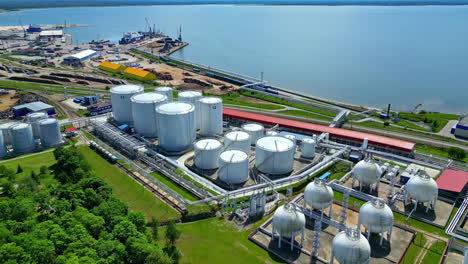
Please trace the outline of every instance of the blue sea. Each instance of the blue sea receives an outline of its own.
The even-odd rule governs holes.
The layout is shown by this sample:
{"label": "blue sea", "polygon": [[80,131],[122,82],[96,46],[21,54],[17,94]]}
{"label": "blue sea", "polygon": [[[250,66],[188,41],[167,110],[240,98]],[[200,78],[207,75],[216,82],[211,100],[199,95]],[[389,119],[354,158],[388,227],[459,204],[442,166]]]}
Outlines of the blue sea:
{"label": "blue sea", "polygon": [[38,9],[0,14],[0,25],[18,25],[20,18],[23,24],[49,24],[64,23],[87,24],[92,26],[67,29],[73,36],[74,43],[82,43],[97,39],[119,40],[124,32],[145,30],[145,18],[158,29],[175,38],[178,30],[182,26],[182,38],[191,44],[172,56],[256,77],[263,73],[266,80],[273,85],[319,97],[361,105],[385,108],[390,103],[393,108],[401,111],[410,110],[417,104],[423,104],[422,109],[455,113],[468,113],[468,6],[297,6],[191,5],[187,6],[146,6]]}

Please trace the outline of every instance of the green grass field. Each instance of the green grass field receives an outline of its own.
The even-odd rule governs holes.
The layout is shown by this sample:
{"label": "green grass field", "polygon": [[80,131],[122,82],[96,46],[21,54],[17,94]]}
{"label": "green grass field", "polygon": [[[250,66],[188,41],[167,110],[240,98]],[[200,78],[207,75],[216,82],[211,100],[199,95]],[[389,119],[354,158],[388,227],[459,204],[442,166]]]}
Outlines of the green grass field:
{"label": "green grass field", "polygon": [[215,218],[178,225],[178,228],[182,233],[178,246],[184,254],[181,263],[201,264],[210,263],[237,264],[240,263],[245,264],[268,263],[284,263],[279,259],[272,257],[269,253],[252,242],[248,240],[248,235],[254,229],[252,228],[244,231],[240,231],[231,223],[223,219]]}
{"label": "green grass field", "polygon": [[143,212],[148,221],[153,217],[161,221],[165,221],[171,219],[175,219],[181,216],[177,212],[152,194],[139,184],[116,167],[106,161],[92,150],[86,147],[82,147],[80,150],[91,165],[97,176],[101,178],[111,186],[116,197],[128,205],[130,209]]}
{"label": "green grass field", "polygon": [[48,167],[52,166],[55,162],[55,159],[53,155],[52,151],[47,150],[41,153],[27,154],[28,157],[10,160],[6,160],[0,163],[0,165],[4,165],[8,168],[13,169],[15,173],[19,164],[23,170],[23,172],[16,175],[17,177],[17,181],[21,181],[23,179],[27,176],[31,175],[31,171],[39,172],[40,167],[44,165]]}
{"label": "green grass field", "polygon": [[[445,158],[448,158],[448,148],[438,147],[425,144],[421,144],[417,143],[414,149],[421,152],[438,156]],[[462,160],[463,162],[468,163],[468,152],[466,157]]]}
{"label": "green grass field", "polygon": [[162,175],[157,172],[153,172],[152,174],[151,172],[151,176],[158,180],[168,187],[176,192],[184,198],[191,201],[195,201],[199,199],[198,198],[174,182]]}

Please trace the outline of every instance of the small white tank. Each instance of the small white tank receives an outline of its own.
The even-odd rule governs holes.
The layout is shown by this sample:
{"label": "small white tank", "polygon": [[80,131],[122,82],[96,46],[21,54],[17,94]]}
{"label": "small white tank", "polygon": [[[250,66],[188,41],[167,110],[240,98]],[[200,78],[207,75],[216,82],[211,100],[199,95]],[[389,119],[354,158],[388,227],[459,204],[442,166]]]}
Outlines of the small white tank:
{"label": "small white tank", "polygon": [[326,180],[316,179],[307,185],[304,192],[304,199],[306,204],[310,205],[313,209],[322,210],[328,206],[332,205],[333,201],[334,194],[332,188],[326,185]]}
{"label": "small white tank", "polygon": [[429,176],[425,174],[417,174],[410,178],[406,185],[406,189],[409,196],[419,202],[428,202],[432,201],[436,199],[438,194],[438,187],[436,182]]}
{"label": "small white tank", "polygon": [[2,158],[6,156],[7,154],[7,149],[5,144],[2,130],[0,130],[0,158]]}
{"label": "small white tank", "polygon": [[264,136],[264,128],[262,125],[253,123],[243,124],[242,127],[243,131],[247,132],[250,136],[250,141],[251,145],[255,145],[257,141],[258,140]]}
{"label": "small white tank", "polygon": [[279,133],[273,130],[270,130],[266,131],[265,135],[268,136],[275,136],[279,135]]}
{"label": "small white tank", "polygon": [[46,119],[48,118],[48,114],[44,112],[35,112],[27,115],[26,114],[25,121],[26,123],[31,124],[34,139],[38,139],[40,138],[39,125],[39,121],[42,120]]}
{"label": "small white tank", "polygon": [[332,242],[332,264],[333,262],[333,257],[337,259],[340,264],[353,263],[369,263],[370,259],[371,250],[370,245],[368,241],[360,232],[353,228],[349,228],[345,231],[340,231],[334,238]]}
{"label": "small white tank", "polygon": [[305,138],[302,140],[301,147],[301,156],[305,158],[314,158],[315,154],[316,143],[314,139],[310,138]]}
{"label": "small white tank", "polygon": [[260,171],[267,174],[275,175],[279,175],[288,173],[293,170],[295,147],[292,141],[286,138],[277,136],[271,136],[269,137],[264,137],[258,140],[257,142],[255,154],[256,164],[256,168]]}
{"label": "small white tank", "polygon": [[241,131],[233,131],[226,134],[224,140],[224,149],[225,151],[230,150],[238,150],[242,151],[247,154],[249,154],[251,149],[250,136],[247,132]]}
{"label": "small white tank", "polygon": [[215,97],[204,97],[199,100],[201,125],[200,126],[200,135],[205,136],[212,136],[221,135],[223,131],[223,108],[222,99]]}
{"label": "small white tank", "polygon": [[389,206],[385,204],[385,200],[378,198],[372,200],[367,202],[360,208],[359,215],[359,222],[368,230],[373,233],[381,233],[386,232],[391,230],[393,225],[393,213]]}
{"label": "small white tank", "polygon": [[164,95],[167,97],[168,102],[172,102],[173,100],[173,89],[171,87],[165,86],[163,87],[158,87],[154,89],[154,92],[157,93]]}
{"label": "small white tank", "polygon": [[132,124],[133,120],[132,111],[132,103],[130,99],[133,95],[139,94],[144,92],[144,87],[137,85],[120,85],[110,89],[111,96],[112,110],[113,116],[115,121],[120,124]]}
{"label": "small white tank", "polygon": [[11,127],[16,124],[18,123],[16,122],[7,122],[9,123],[4,123],[0,125],[0,130],[2,131],[4,139],[4,144],[7,145],[11,145],[12,143]]}
{"label": "small white tank", "polygon": [[284,135],[284,137],[292,141],[294,144],[295,145],[297,144],[297,140],[296,136],[288,134]]}
{"label": "small white tank", "polygon": [[244,182],[248,180],[249,162],[248,155],[242,151],[236,150],[231,150],[222,152],[219,158],[219,168],[218,175],[219,179],[228,184],[239,184]]}
{"label": "small white tank", "polygon": [[195,112],[196,128],[200,130],[201,125],[201,121],[200,104],[199,100],[202,98],[202,93],[197,91],[184,91],[178,93],[178,101],[182,102],[191,103],[195,108]]}
{"label": "small white tank", "polygon": [[212,139],[203,139],[195,143],[194,147],[195,151],[194,163],[197,168],[204,169],[215,169],[219,167],[219,157],[222,151],[222,144],[218,140]]}
{"label": "small white tank", "polygon": [[281,237],[290,238],[294,236],[305,228],[306,220],[304,214],[296,210],[292,204],[287,203],[279,207],[275,212],[273,216],[273,227],[274,233],[278,233]]}
{"label": "small white tank", "polygon": [[357,163],[353,169],[353,177],[354,177],[358,180],[364,185],[370,185],[376,183],[380,180],[380,176],[382,175],[382,172],[380,168],[377,163],[372,160],[362,160]]}
{"label": "small white tank", "polygon": [[191,103],[177,102],[172,102],[160,105],[156,108],[157,116],[157,123],[160,128],[159,130],[158,139],[159,147],[170,152],[177,152],[184,151],[191,147],[196,138],[195,112],[195,108]]}
{"label": "small white tank", "polygon": [[19,123],[15,125],[14,124],[11,129],[13,144],[13,150],[14,152],[19,154],[26,153],[30,152],[34,150],[34,145],[32,129],[30,124],[24,123]]}
{"label": "small white tank", "polygon": [[158,133],[158,128],[156,116],[156,107],[162,104],[167,102],[167,96],[157,93],[142,93],[132,96],[130,99],[132,103],[132,111],[133,123],[135,132],[145,137],[157,137]]}
{"label": "small white tank", "polygon": [[39,126],[41,145],[45,147],[48,147],[57,145],[62,143],[62,138],[61,134],[58,120],[53,118],[50,118],[39,121]]}

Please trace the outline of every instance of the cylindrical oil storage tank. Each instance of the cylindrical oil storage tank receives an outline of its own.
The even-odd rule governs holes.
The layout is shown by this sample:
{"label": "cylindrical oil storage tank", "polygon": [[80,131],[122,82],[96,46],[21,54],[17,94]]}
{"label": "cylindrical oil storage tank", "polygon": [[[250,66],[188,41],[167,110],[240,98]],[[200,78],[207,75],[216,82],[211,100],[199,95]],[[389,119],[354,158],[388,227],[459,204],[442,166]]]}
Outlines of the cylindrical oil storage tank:
{"label": "cylindrical oil storage tank", "polygon": [[159,147],[170,152],[177,152],[184,151],[190,148],[194,142],[196,137],[195,110],[195,106],[189,103],[179,102],[172,102],[160,105],[156,108],[157,116],[157,123],[161,129],[158,130],[158,135]]}
{"label": "cylindrical oil storage tank", "polygon": [[250,123],[242,125],[242,130],[246,132],[250,135],[250,141],[251,145],[255,145],[257,141],[258,140],[264,136],[264,128],[262,125],[253,123]]}
{"label": "cylindrical oil storage tank", "polygon": [[194,147],[195,151],[194,163],[197,168],[202,169],[215,169],[219,167],[219,157],[222,151],[222,144],[218,140],[212,139],[203,139],[195,143]]}
{"label": "cylindrical oil storage tank", "polygon": [[370,259],[371,250],[370,245],[367,239],[358,231],[354,228],[349,228],[345,231],[340,231],[334,238],[332,242],[332,259],[331,263],[334,262],[333,258],[336,258],[340,264],[351,263],[369,263]]}
{"label": "cylindrical oil storage tank", "polygon": [[115,121],[120,124],[131,124],[133,120],[132,113],[132,103],[130,99],[133,96],[144,92],[144,87],[137,85],[120,85],[110,89],[111,96],[112,110],[113,116]]}
{"label": "cylindrical oil storage tank", "polygon": [[167,101],[170,102],[174,101],[173,100],[173,89],[171,87],[165,86],[163,87],[158,87],[154,89],[154,92],[157,93],[164,95],[167,97]]}
{"label": "cylindrical oil storage tank", "polygon": [[224,149],[225,151],[230,150],[238,150],[242,151],[247,154],[249,154],[251,149],[250,136],[247,132],[241,131],[233,131],[226,134],[224,140]]}
{"label": "cylindrical oil storage tank", "polygon": [[39,121],[42,120],[46,119],[48,118],[48,114],[44,112],[35,112],[28,114],[25,118],[25,122],[31,124],[34,139],[38,139],[40,138]]}
{"label": "cylindrical oil storage tank", "polygon": [[145,137],[157,137],[158,133],[158,128],[156,116],[156,108],[157,106],[167,102],[167,96],[157,93],[142,93],[132,96],[130,99],[132,103],[132,109],[133,123],[135,132]]}
{"label": "cylindrical oil storage tank", "polygon": [[367,202],[360,208],[359,213],[359,223],[363,225],[368,230],[373,233],[383,233],[391,230],[393,225],[393,212],[383,199],[377,198]]}
{"label": "cylindrical oil storage tank", "polygon": [[200,123],[200,135],[205,136],[212,136],[221,135],[223,131],[223,114],[222,112],[223,108],[222,99],[215,97],[204,97],[199,100]]}
{"label": "cylindrical oil storage tank", "polygon": [[4,144],[7,145],[11,145],[12,143],[11,127],[16,124],[18,124],[15,122],[10,122],[8,123],[4,123],[0,125],[0,130],[2,131],[4,140]]}
{"label": "cylindrical oil storage tank", "polygon": [[269,130],[265,132],[265,135],[268,136],[275,136],[279,135],[279,133],[273,130]]}
{"label": "cylindrical oil storage tank", "polygon": [[289,134],[285,135],[284,136],[284,137],[292,141],[294,144],[295,145],[297,144],[297,140],[296,136]]}
{"label": "cylindrical oil storage tank", "polygon": [[300,149],[301,149],[301,156],[305,158],[312,158],[315,156],[315,152],[316,144],[315,140],[311,138],[304,138],[302,141]]}
{"label": "cylindrical oil storage tank", "polygon": [[256,162],[256,168],[260,171],[264,173],[274,175],[278,175],[285,174],[291,172],[293,168],[294,158],[295,146],[292,141],[286,138],[277,136],[273,136],[271,137],[264,137],[258,140],[257,142],[255,154]]}
{"label": "cylindrical oil storage tank", "polygon": [[248,180],[249,162],[248,155],[242,151],[236,150],[230,150],[228,151],[222,152],[219,158],[219,168],[218,175],[220,179],[224,182],[228,184],[239,184],[244,182]]}
{"label": "cylindrical oil storage tank", "polygon": [[409,196],[415,200],[422,203],[427,202],[433,201],[437,198],[438,192],[438,187],[436,182],[429,176],[425,174],[417,174],[410,178],[406,185],[406,189]]}
{"label": "cylindrical oil storage tank", "polygon": [[333,204],[333,200],[334,194],[332,188],[326,185],[326,181],[321,179],[316,179],[307,185],[304,192],[304,201],[314,209],[321,210]]}
{"label": "cylindrical oil storage tank", "polygon": [[363,184],[366,185],[370,185],[376,183],[380,180],[380,176],[382,175],[382,172],[378,164],[372,160],[368,159],[370,160],[362,160],[357,163],[353,169],[353,176]]}
{"label": "cylindrical oil storage tank", "polygon": [[16,153],[26,153],[30,152],[34,150],[34,141],[33,137],[32,128],[30,124],[24,123],[19,123],[11,127],[13,151]]}
{"label": "cylindrical oil storage tank", "polygon": [[304,214],[296,210],[294,206],[288,203],[277,208],[273,216],[273,227],[274,233],[278,233],[281,237],[290,238],[294,236],[300,232],[305,228],[306,220]]}
{"label": "cylindrical oil storage tank", "polygon": [[193,104],[195,107],[195,112],[196,128],[200,130],[201,124],[200,103],[199,101],[202,97],[202,93],[197,91],[184,91],[178,93],[178,101],[183,102],[187,102]]}
{"label": "cylindrical oil storage tank", "polygon": [[39,126],[41,145],[45,147],[48,147],[57,145],[62,143],[62,138],[61,134],[58,120],[54,118],[50,118],[39,121]]}
{"label": "cylindrical oil storage tank", "polygon": [[6,156],[7,154],[7,150],[4,140],[3,133],[0,129],[0,158],[2,158]]}

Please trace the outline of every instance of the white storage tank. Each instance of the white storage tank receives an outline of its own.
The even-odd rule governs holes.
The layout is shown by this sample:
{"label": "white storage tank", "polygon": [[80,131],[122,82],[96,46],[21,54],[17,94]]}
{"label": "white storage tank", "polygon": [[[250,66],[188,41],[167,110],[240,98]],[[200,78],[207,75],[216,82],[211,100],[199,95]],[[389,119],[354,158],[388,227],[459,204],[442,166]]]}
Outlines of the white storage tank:
{"label": "white storage tank", "polygon": [[233,131],[226,134],[224,140],[224,147],[225,151],[230,150],[238,150],[242,151],[247,154],[249,154],[251,149],[250,136],[247,132],[241,131]]}
{"label": "white storage tank", "polygon": [[219,179],[228,184],[239,184],[244,182],[248,180],[249,162],[248,155],[244,152],[237,150],[227,150],[229,151],[222,152],[219,158],[219,168],[218,175]]}
{"label": "white storage tank", "polygon": [[417,201],[422,203],[429,202],[436,200],[438,195],[438,187],[436,182],[429,176],[425,174],[417,174],[412,176],[405,186],[409,197]]}
{"label": "white storage tank", "polygon": [[160,105],[156,108],[157,116],[157,123],[161,129],[158,130],[158,134],[159,146],[163,149],[170,152],[177,152],[184,151],[190,148],[194,142],[196,137],[195,112],[195,108],[191,103],[177,102],[172,102]]}
{"label": "white storage tank", "polygon": [[0,129],[0,158],[2,158],[6,156],[7,154],[7,150],[4,140],[3,133]]}
{"label": "white storage tank", "polygon": [[255,145],[257,141],[258,140],[264,136],[264,128],[262,125],[254,123],[243,124],[242,127],[243,131],[247,132],[250,136],[250,139],[251,145]]}
{"label": "white storage tank", "polygon": [[268,137],[264,137],[258,140],[257,142],[255,154],[256,164],[256,168],[260,171],[267,174],[275,175],[279,175],[288,173],[293,170],[294,158],[295,146],[292,141],[283,137],[275,136]]}
{"label": "white storage tank", "polygon": [[273,130],[270,130],[266,131],[265,135],[268,136],[275,136],[279,135],[279,133]]}
{"label": "white storage tank", "polygon": [[376,183],[380,180],[380,176],[382,175],[382,171],[377,163],[370,159],[366,159],[358,162],[353,169],[353,177],[359,181],[364,185],[370,185]]}
{"label": "white storage tank", "polygon": [[172,102],[173,100],[173,89],[171,87],[165,86],[163,87],[158,87],[154,89],[154,92],[164,95],[167,97],[168,102]]}
{"label": "white storage tank", "polygon": [[315,154],[316,143],[314,139],[310,138],[304,138],[302,141],[300,149],[301,149],[301,156],[305,158],[314,158]]}
{"label": "white storage tank", "polygon": [[7,145],[11,145],[12,143],[11,127],[16,124],[18,124],[15,122],[10,122],[8,123],[4,123],[0,125],[0,130],[2,131],[4,140],[4,144]]}
{"label": "white storage tank", "polygon": [[200,114],[200,135],[205,136],[212,136],[221,135],[223,131],[223,114],[222,112],[223,108],[222,99],[215,97],[204,97],[199,100]]}
{"label": "white storage tank", "polygon": [[222,151],[222,144],[218,140],[212,139],[203,139],[195,143],[194,147],[195,151],[194,163],[197,168],[204,169],[215,169],[219,167],[219,157]]}
{"label": "white storage tank", "polygon": [[292,204],[288,203],[277,208],[273,216],[273,233],[278,233],[281,237],[290,238],[301,232],[305,228],[306,220],[304,214],[296,210]]}
{"label": "white storage tank", "polygon": [[294,144],[295,146],[297,143],[297,141],[296,136],[290,134],[286,134],[285,136],[284,134],[284,137],[292,141]]}
{"label": "white storage tank", "polygon": [[115,121],[120,124],[132,124],[133,119],[132,116],[132,103],[130,99],[133,96],[144,92],[144,87],[137,85],[120,85],[110,89],[111,96],[112,110],[113,116]]}
{"label": "white storage tank", "polygon": [[27,115],[26,114],[25,121],[25,122],[31,124],[34,139],[36,139],[40,138],[39,127],[39,121],[42,120],[46,119],[48,118],[48,114],[43,112],[35,112]]}
{"label": "white storage tank", "polygon": [[137,94],[131,97],[133,122],[134,128],[136,132],[142,136],[147,137],[157,137],[158,133],[158,128],[156,116],[156,108],[157,106],[167,102],[167,96],[157,93],[140,93],[142,94]]}
{"label": "white storage tank", "polygon": [[359,211],[359,223],[363,225],[366,229],[373,233],[383,233],[391,230],[393,225],[393,212],[383,199],[377,198],[367,202],[363,205],[361,207]]}
{"label": "white storage tank", "polygon": [[200,103],[199,101],[202,97],[202,93],[197,91],[184,91],[178,93],[178,101],[183,102],[192,103],[195,107],[195,112],[196,128],[200,130],[201,124]]}
{"label": "white storage tank", "polygon": [[54,146],[62,143],[62,138],[61,134],[58,120],[54,118],[50,118],[43,120],[39,121],[39,124],[40,138],[42,146],[47,147]]}
{"label": "white storage tank", "polygon": [[370,259],[371,250],[370,245],[367,239],[358,231],[354,228],[349,228],[345,231],[340,231],[334,238],[332,242],[332,257],[330,263],[334,263],[334,257],[340,264],[353,263],[363,263],[361,264],[369,263]]}
{"label": "white storage tank", "polygon": [[16,153],[26,153],[30,152],[34,150],[34,145],[32,129],[31,125],[26,123],[19,123],[14,125],[11,129],[13,150]]}
{"label": "white storage tank", "polygon": [[311,209],[321,210],[321,211],[325,208],[333,204],[333,200],[334,194],[332,188],[326,185],[326,181],[321,179],[316,179],[307,185],[304,192],[304,197],[305,205],[310,205]]}

